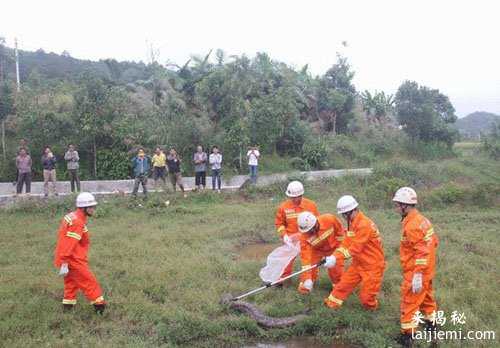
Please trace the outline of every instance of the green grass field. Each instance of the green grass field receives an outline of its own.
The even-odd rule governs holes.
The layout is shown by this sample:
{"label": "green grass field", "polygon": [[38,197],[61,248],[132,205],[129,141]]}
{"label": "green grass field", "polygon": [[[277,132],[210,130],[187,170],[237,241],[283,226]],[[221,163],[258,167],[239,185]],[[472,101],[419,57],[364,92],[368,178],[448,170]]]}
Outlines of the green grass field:
{"label": "green grass field", "polygon": [[[0,212],[0,347],[76,346],[123,347],[174,346],[209,347],[249,345],[260,342],[285,342],[294,337],[312,336],[317,343],[342,342],[350,346],[383,347],[398,346],[394,339],[399,331],[399,286],[401,280],[398,249],[400,235],[399,218],[390,207],[390,191],[402,182],[414,179],[424,202],[422,210],[431,220],[440,239],[438,271],[435,286],[438,303],[448,317],[447,330],[457,329],[448,321],[453,310],[466,313],[466,324],[458,327],[463,330],[496,330],[496,340],[462,342],[454,340],[440,345],[499,347],[499,287],[500,165],[484,159],[471,157],[416,164],[414,172],[412,163],[383,164],[370,179],[347,178],[317,182],[306,187],[307,195],[317,201],[321,212],[334,212],[337,199],[343,194],[353,192],[361,202],[362,208],[378,225],[382,234],[388,264],[380,297],[381,309],[373,314],[363,311],[356,296],[351,296],[340,311],[334,312],[323,307],[322,301],[331,289],[325,271],[313,293],[308,298],[298,294],[294,287],[281,290],[271,289],[249,299],[271,316],[288,316],[310,309],[312,315],[295,327],[281,330],[263,330],[247,317],[219,305],[221,294],[229,292],[235,294],[259,286],[258,272],[265,262],[265,253],[278,239],[274,232],[273,217],[276,206],[283,198],[283,185],[220,195],[208,193],[193,195],[186,199],[169,196],[170,206],[164,206],[165,196],[154,196],[141,209],[126,198],[101,199],[98,216],[89,223],[92,241],[90,263],[105,292],[110,307],[103,317],[97,317],[82,296],[74,313],[61,313],[62,282],[51,263],[59,220],[71,206],[71,201],[55,202],[47,206],[26,204]],[[258,251],[252,256],[248,247]]]}

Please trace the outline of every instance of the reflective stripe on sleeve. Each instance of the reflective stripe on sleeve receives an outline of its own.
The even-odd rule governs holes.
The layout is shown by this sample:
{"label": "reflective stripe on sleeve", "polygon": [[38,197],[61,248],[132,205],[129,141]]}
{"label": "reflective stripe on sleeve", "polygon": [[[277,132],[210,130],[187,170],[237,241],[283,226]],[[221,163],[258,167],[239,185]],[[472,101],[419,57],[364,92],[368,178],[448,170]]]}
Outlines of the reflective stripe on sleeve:
{"label": "reflective stripe on sleeve", "polygon": [[69,226],[71,226],[73,224],[72,219],[69,215],[65,215],[64,218],[64,219]]}
{"label": "reflective stripe on sleeve", "polygon": [[63,299],[62,302],[63,304],[67,304],[74,305],[78,302],[77,301],[76,299]]}
{"label": "reflective stripe on sleeve", "polygon": [[66,234],[66,236],[79,240],[81,240],[81,236],[78,234],[74,232],[68,231]]}
{"label": "reflective stripe on sleeve", "polygon": [[351,258],[351,256],[349,252],[346,248],[342,247],[339,248],[338,248],[335,250],[339,252],[344,255],[343,256],[347,259]]}
{"label": "reflective stripe on sleeve", "polygon": [[433,228],[430,228],[426,233],[423,239],[425,240],[423,241],[429,241],[431,237],[434,233],[434,232]]}

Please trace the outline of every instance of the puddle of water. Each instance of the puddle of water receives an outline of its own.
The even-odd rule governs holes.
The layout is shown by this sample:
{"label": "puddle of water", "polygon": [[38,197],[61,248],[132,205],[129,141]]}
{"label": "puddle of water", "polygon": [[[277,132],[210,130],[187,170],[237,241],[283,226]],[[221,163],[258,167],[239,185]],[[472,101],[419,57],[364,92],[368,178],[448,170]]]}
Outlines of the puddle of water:
{"label": "puddle of water", "polygon": [[336,340],[332,340],[331,344],[325,344],[317,342],[313,338],[309,337],[299,337],[282,342],[266,343],[257,343],[254,345],[245,346],[242,348],[353,348],[356,346],[346,344],[343,342]]}
{"label": "puddle of water", "polygon": [[265,260],[270,253],[281,244],[258,243],[251,244],[246,245],[238,249],[237,253],[238,253],[240,259],[253,260]]}

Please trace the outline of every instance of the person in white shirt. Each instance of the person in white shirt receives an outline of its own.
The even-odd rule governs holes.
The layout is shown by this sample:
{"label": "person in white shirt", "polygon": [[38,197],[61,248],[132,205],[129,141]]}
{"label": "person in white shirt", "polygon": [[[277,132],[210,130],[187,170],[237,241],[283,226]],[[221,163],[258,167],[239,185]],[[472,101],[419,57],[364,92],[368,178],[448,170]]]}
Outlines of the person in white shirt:
{"label": "person in white shirt", "polygon": [[220,194],[221,190],[221,170],[222,158],[222,154],[219,153],[219,150],[217,146],[213,146],[212,151],[212,152],[209,157],[209,164],[211,165],[212,175],[212,187],[214,191],[216,188],[216,181],[217,183],[218,191]]}
{"label": "person in white shirt", "polygon": [[250,177],[251,182],[255,185],[257,182],[257,175],[258,161],[260,157],[260,153],[257,146],[253,146],[248,150],[247,154]]}

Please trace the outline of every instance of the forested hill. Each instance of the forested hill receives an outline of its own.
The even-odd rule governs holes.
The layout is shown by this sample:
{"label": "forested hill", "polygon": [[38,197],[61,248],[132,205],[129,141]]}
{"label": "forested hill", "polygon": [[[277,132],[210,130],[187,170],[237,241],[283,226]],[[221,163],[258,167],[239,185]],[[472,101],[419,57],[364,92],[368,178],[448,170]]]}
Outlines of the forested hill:
{"label": "forested hill", "polygon": [[456,124],[455,124],[461,135],[467,137],[475,138],[479,137],[482,132],[484,134],[490,132],[495,122],[500,122],[500,115],[495,114],[481,111],[475,112],[468,115],[467,116],[457,120]]}
{"label": "forested hill", "polygon": [[[328,153],[342,149],[347,158],[353,159],[355,153],[366,154],[366,150],[357,151],[347,145],[332,145],[333,141],[351,140],[356,137],[366,142],[368,136],[375,142],[385,142],[389,134],[405,143],[404,132],[415,145],[417,141],[442,143],[451,148],[457,132],[448,126],[457,119],[448,97],[436,89],[420,85],[414,81],[404,81],[394,96],[380,92],[358,91],[353,82],[355,74],[346,57],[339,55],[328,70],[320,75],[312,75],[307,66],[297,68],[273,59],[267,53],[257,53],[254,57],[227,55],[223,50],[212,50],[202,57],[193,56],[189,61],[168,65],[102,60],[97,62],[75,59],[66,54],[20,51],[21,90],[17,94],[15,86],[15,64],[13,51],[0,37],[0,120],[5,129],[5,159],[14,157],[17,139],[27,138],[31,148],[38,151],[48,144],[59,156],[69,143],[77,144],[83,164],[95,178],[122,178],[127,176],[130,153],[142,146],[149,152],[156,146],[175,147],[183,158],[190,158],[197,144],[217,145],[224,151],[225,165],[237,171],[245,170],[244,155],[249,145],[258,144],[263,155],[291,156],[299,169],[338,167],[339,163]],[[0,162],[0,177],[12,177],[15,173],[7,159]],[[391,145],[370,146],[370,151],[386,151]],[[190,161],[184,161],[184,167],[191,166]]]}
{"label": "forested hill", "polygon": [[[74,58],[65,52],[61,54],[51,53],[47,53],[40,49],[34,52],[21,50],[19,51],[20,69],[20,77],[22,81],[26,81],[34,73],[39,74],[42,79],[53,79],[74,80],[86,72],[91,72],[98,77],[119,83],[127,83],[134,82],[138,80],[146,80],[152,76],[152,70],[145,64],[141,62],[119,62],[113,59],[109,59],[96,61],[84,60]],[[8,79],[15,79],[15,69],[14,50],[5,46],[0,51],[0,60],[4,65],[3,69]]]}

